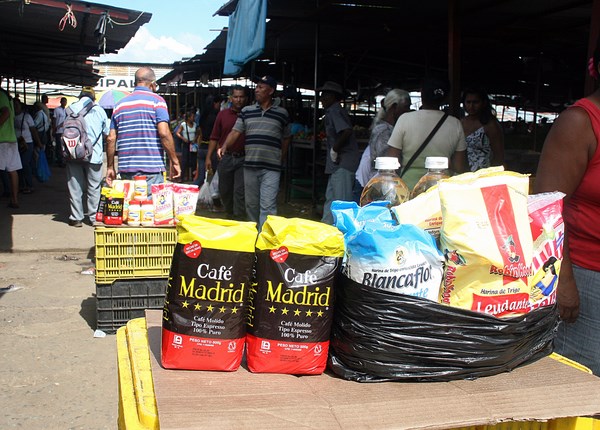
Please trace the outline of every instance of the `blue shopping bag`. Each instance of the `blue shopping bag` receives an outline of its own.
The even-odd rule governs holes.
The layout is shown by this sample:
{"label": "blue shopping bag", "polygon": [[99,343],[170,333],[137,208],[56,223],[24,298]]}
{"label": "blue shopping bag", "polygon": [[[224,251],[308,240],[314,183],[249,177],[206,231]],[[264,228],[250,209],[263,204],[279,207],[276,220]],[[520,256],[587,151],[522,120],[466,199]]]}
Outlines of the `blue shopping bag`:
{"label": "blue shopping bag", "polygon": [[35,173],[38,181],[42,183],[47,182],[51,176],[51,172],[48,164],[46,155],[44,151],[39,151],[38,156]]}

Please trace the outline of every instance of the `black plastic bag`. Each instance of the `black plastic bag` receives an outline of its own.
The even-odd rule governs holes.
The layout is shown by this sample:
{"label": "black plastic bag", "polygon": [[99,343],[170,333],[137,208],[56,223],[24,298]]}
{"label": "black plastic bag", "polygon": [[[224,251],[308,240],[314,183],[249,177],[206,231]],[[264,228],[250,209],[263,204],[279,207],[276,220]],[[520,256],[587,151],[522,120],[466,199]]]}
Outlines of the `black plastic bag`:
{"label": "black plastic bag", "polygon": [[337,375],[349,380],[362,382],[405,381],[445,381],[474,378],[493,375],[514,369],[518,366],[537,360],[552,353],[552,343],[558,324],[558,314],[556,306],[541,308],[522,316],[505,319],[439,304],[425,299],[392,293],[387,291],[363,286],[340,274],[340,281],[336,287],[336,298],[328,367]]}

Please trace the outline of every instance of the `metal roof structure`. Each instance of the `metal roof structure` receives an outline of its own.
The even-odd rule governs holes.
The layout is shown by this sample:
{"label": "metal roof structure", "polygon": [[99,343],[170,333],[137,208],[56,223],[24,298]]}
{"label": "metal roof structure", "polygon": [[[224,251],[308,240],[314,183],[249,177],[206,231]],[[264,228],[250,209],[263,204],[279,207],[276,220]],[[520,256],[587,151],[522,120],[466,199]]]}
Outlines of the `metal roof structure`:
{"label": "metal roof structure", "polygon": [[[494,94],[507,95],[506,103],[557,110],[565,103],[583,95],[587,61],[592,39],[598,35],[598,23],[594,24],[593,16],[600,22],[600,0],[432,0],[419,2],[390,0],[268,0],[266,47],[260,58],[246,65],[243,72],[245,76],[271,74],[281,82],[303,88],[312,88],[326,80],[335,80],[359,95],[394,87],[417,90],[424,75],[449,76],[456,86],[481,85]],[[215,79],[221,78],[227,36],[223,32],[206,48],[206,52],[186,62],[176,63],[173,71],[162,80],[189,80]],[[214,15],[227,16],[234,12],[238,0],[229,0]]]}
{"label": "metal roof structure", "polygon": [[77,86],[87,85],[94,86],[100,77],[94,67],[89,57],[107,53],[114,53],[125,46],[143,24],[149,22],[152,15],[148,13],[82,1],[38,0],[0,0],[0,75],[17,79]]}

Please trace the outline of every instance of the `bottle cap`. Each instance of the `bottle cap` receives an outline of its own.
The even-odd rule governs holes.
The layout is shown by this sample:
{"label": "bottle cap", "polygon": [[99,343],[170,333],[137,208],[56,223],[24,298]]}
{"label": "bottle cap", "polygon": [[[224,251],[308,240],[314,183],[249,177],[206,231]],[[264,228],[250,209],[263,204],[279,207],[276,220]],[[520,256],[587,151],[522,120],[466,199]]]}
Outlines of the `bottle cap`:
{"label": "bottle cap", "polygon": [[134,181],[138,180],[142,181],[143,180],[145,181],[146,180],[146,176],[142,175],[138,175],[140,176],[135,176],[133,177]]}
{"label": "bottle cap", "polygon": [[400,164],[397,158],[395,157],[377,157],[375,160],[375,169],[378,170],[396,170],[400,168]]}
{"label": "bottle cap", "polygon": [[447,169],[448,167],[448,158],[446,157],[426,157],[425,164],[425,168],[428,169]]}

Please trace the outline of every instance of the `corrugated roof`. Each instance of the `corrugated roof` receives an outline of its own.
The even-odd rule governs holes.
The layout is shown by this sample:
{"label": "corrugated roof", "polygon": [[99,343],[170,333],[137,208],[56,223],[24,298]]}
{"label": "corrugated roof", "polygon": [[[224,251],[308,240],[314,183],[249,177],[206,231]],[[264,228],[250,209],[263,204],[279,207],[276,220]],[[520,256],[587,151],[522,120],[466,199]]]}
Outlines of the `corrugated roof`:
{"label": "corrugated roof", "polygon": [[[266,48],[260,59],[271,59],[272,65],[265,61],[255,61],[244,68],[243,76],[270,74],[297,87],[312,88],[314,84],[315,50],[317,45],[319,61],[318,81],[334,80],[344,84],[346,88],[360,92],[393,86],[416,90],[423,75],[435,73],[447,76],[449,53],[449,7],[456,3],[457,28],[452,33],[460,39],[461,85],[478,84],[497,94],[508,94],[522,97],[523,103],[532,102],[539,87],[540,104],[560,103],[582,96],[584,83],[593,0],[433,0],[429,1],[355,0],[348,2],[332,0],[268,0]],[[226,37],[222,33],[212,44],[212,50],[179,65],[178,74],[190,81],[208,73],[212,79],[221,77]],[[215,13],[226,17],[235,10],[238,0],[230,0]]]}
{"label": "corrugated roof", "polygon": [[[100,77],[94,69],[89,57],[107,53],[114,53],[125,46],[141,26],[149,21],[152,15],[148,13],[82,1],[36,0],[0,0],[0,75],[18,79],[79,86],[84,85],[95,85]],[[73,19],[69,20],[67,14],[70,8]]]}

